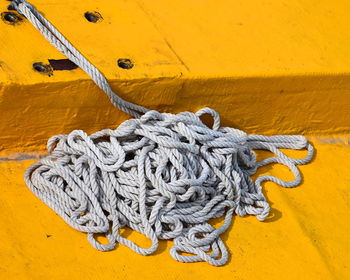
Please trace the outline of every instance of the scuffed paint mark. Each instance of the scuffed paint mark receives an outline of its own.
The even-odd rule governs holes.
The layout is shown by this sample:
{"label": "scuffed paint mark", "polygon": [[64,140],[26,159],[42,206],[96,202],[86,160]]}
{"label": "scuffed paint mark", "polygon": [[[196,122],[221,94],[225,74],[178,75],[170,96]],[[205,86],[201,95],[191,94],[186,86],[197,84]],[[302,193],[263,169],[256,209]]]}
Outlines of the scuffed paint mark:
{"label": "scuffed paint mark", "polygon": [[350,146],[350,138],[346,137],[338,137],[332,136],[328,137],[324,136],[325,137],[315,137],[314,139],[319,142],[323,144],[340,144],[348,146]]}
{"label": "scuffed paint mark", "polygon": [[189,67],[184,61],[179,54],[178,54],[170,43],[161,31],[157,25],[154,21],[152,17],[149,13],[144,7],[143,5],[138,2],[137,3],[137,4],[149,20],[153,26],[158,32],[161,36],[163,40],[168,47],[169,49],[175,56],[181,65],[189,72],[190,72],[190,68]]}
{"label": "scuffed paint mark", "polygon": [[0,157],[0,162],[2,161],[6,162],[13,161],[17,162],[27,160],[36,159],[40,159],[44,157],[46,155],[44,154],[18,154],[20,155],[4,157]]}
{"label": "scuffed paint mark", "polygon": [[163,39],[166,44],[173,53],[177,58],[182,65],[186,68],[186,70],[190,72],[190,68],[188,66],[181,57],[175,50],[166,38],[163,35]]}

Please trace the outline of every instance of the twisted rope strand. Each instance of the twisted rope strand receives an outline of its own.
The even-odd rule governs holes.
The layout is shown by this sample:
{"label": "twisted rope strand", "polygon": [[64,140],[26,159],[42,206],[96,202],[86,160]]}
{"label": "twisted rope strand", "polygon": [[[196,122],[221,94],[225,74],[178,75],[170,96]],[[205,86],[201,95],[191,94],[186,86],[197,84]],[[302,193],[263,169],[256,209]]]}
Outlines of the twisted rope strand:
{"label": "twisted rope strand", "polygon": [[[228,260],[228,250],[219,236],[229,228],[234,214],[241,216],[253,215],[262,221],[269,215],[270,207],[262,191],[262,182],[272,181],[284,187],[296,187],[301,181],[301,175],[297,165],[309,163],[313,155],[313,148],[303,136],[293,135],[279,135],[275,136],[249,135],[240,130],[221,126],[219,113],[209,108],[204,108],[195,113],[185,112],[174,114],[151,111],[141,106],[130,103],[117,96],[111,89],[105,77],[56,29],[31,5],[23,0],[15,0],[11,4],[32,23],[43,35],[46,39],[87,73],[101,89],[105,91],[115,106],[135,117],[124,122],[116,129],[105,129],[89,135],[80,130],[75,130],[67,135],[55,135],[48,140],[47,147],[50,155],[29,167],[25,174],[25,182],[32,192],[66,221],[72,227],[87,234],[88,241],[97,249],[103,251],[113,250],[118,242],[143,255],[149,255],[158,249],[158,239],[173,239],[174,245],[170,250],[171,257],[182,262],[194,262],[205,261],[215,266],[224,265]],[[259,176],[254,182],[251,178],[258,168],[273,163],[277,163],[287,166],[296,177],[291,181],[285,181],[270,175]],[[121,236],[120,231],[122,227],[128,227],[146,236],[152,243],[149,248],[143,248]],[[293,159],[279,149],[309,150],[304,159]],[[268,150],[276,156],[257,162],[254,150]],[[205,114],[210,114],[214,120],[212,128],[207,127],[199,118]],[[208,223],[211,218],[224,217],[224,223],[216,229]],[[95,238],[96,232],[105,235],[109,244],[101,244]]]}
{"label": "twisted rope strand", "polygon": [[114,93],[103,74],[86,59],[63,35],[41,14],[29,3],[23,0],[14,0],[11,4],[12,8],[16,9],[20,14],[24,15],[43,36],[57,49],[87,73],[92,79],[108,96],[112,104],[119,109],[129,114],[134,117],[138,117],[149,110],[144,107],[128,102],[119,97],[116,93]]}

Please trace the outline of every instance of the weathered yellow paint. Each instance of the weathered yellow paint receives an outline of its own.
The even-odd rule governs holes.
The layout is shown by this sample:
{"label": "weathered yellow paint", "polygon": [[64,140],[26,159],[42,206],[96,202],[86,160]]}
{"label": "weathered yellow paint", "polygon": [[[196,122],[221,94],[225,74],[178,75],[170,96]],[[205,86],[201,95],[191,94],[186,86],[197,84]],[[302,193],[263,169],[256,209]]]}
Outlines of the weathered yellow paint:
{"label": "weathered yellow paint", "polygon": [[[264,187],[273,209],[271,218],[263,224],[252,217],[237,218],[224,239],[232,254],[232,258],[226,266],[217,269],[206,264],[182,264],[172,260],[168,253],[171,242],[161,242],[158,252],[152,256],[142,257],[122,246],[111,252],[102,253],[93,249],[85,239],[85,235],[72,229],[39,200],[26,188],[22,178],[24,170],[42,153],[46,141],[51,135],[69,132],[74,129],[83,129],[88,132],[116,126],[129,116],[113,108],[105,96],[80,69],[54,72],[51,77],[33,71],[32,64],[36,62],[48,63],[48,59],[64,59],[62,55],[45,41],[39,33],[25,20],[14,26],[0,22],[0,279],[256,279],[349,279],[350,244],[349,239],[350,224],[348,218],[350,194],[349,184],[350,130],[350,35],[349,1],[303,0],[288,1],[254,0],[191,1],[183,0],[88,0],[82,1],[58,0],[31,0],[33,4],[94,64],[104,73],[114,88],[123,98],[157,110],[175,112],[186,110],[194,111],[204,106],[209,106],[219,111],[223,119],[223,124],[240,128],[250,133],[301,133],[311,135],[317,151],[316,158],[311,164],[301,167],[304,183],[296,189],[284,189],[267,182]],[[292,175],[282,167],[275,165],[260,171],[288,179]],[[83,16],[86,11],[98,11],[104,19],[95,24],[88,22]],[[130,70],[119,69],[116,62],[120,58],[130,58],[136,65]],[[141,244],[150,244],[142,236],[132,233],[131,238]],[[3,12],[9,1],[1,1],[0,8]]]}
{"label": "weathered yellow paint", "polygon": [[[103,71],[115,90],[126,99],[154,109],[173,112],[188,110],[193,111],[204,106],[212,107],[221,113],[225,124],[241,128],[251,133],[293,133],[316,134],[349,133],[350,93],[350,38],[349,34],[350,22],[348,15],[350,4],[348,0],[329,1],[321,0],[275,1],[262,0],[246,1],[241,0],[209,1],[192,1],[90,0],[82,1],[32,0],[34,4],[94,64]],[[80,69],[68,71],[55,71],[52,77],[33,71],[32,66],[34,62],[48,63],[48,59],[64,59],[27,21],[23,20],[20,24],[13,26],[0,21],[0,108],[1,112],[0,133],[0,150],[42,150],[48,137],[58,133],[65,133],[78,128],[91,132],[107,127],[114,127],[129,116],[114,109],[105,96]],[[86,11],[98,11],[104,18],[97,23],[90,23],[83,16]],[[117,67],[118,58],[131,58],[135,63],[135,67],[128,70]],[[2,1],[0,6],[4,11],[8,2]]]}
{"label": "weathered yellow paint", "polygon": [[[271,217],[265,222],[259,222],[253,217],[235,218],[233,225],[223,238],[231,252],[232,257],[228,264],[219,268],[213,267],[205,263],[183,264],[173,261],[168,252],[172,242],[161,241],[159,250],[152,256],[140,256],[123,246],[119,246],[111,252],[100,252],[93,249],[87,241],[85,234],[72,229],[58,216],[35,197],[25,186],[22,179],[23,172],[34,160],[0,162],[0,213],[0,274],[2,279],[142,279],[254,279],[258,280],[337,279],[350,279],[349,263],[350,259],[350,244],[349,240],[350,224],[348,219],[350,194],[349,183],[350,166],[348,162],[350,155],[349,143],[322,138],[313,141],[317,150],[317,156],[311,164],[300,167],[305,179],[300,187],[292,189],[284,189],[272,183],[265,183],[264,188],[273,209]],[[292,176],[284,167],[276,166],[259,171],[288,179]],[[145,246],[149,245],[149,241],[139,235],[131,234],[130,238]],[[302,156],[302,152],[293,152],[295,156]]]}

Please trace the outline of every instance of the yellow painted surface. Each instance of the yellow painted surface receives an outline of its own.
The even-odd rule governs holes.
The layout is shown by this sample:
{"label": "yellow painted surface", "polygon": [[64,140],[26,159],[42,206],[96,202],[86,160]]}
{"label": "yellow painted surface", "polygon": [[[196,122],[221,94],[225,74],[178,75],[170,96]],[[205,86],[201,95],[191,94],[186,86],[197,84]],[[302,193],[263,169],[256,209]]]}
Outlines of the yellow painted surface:
{"label": "yellow painted surface", "polygon": [[[313,140],[317,151],[316,159],[310,164],[300,167],[304,177],[303,185],[293,189],[282,188],[272,183],[265,183],[264,188],[273,209],[271,217],[265,222],[260,222],[253,217],[242,218],[236,217],[232,226],[223,238],[232,255],[228,264],[222,267],[213,267],[205,263],[185,264],[177,262],[170,257],[169,250],[172,242],[160,241],[160,248],[154,255],[146,257],[138,255],[122,245],[110,252],[99,252],[92,248],[86,239],[86,235],[71,228],[57,215],[33,195],[25,185],[22,178],[23,172],[34,160],[0,162],[0,185],[2,189],[0,193],[0,271],[1,279],[148,279],[252,279],[259,280],[342,279],[350,279],[350,244],[349,240],[350,224],[349,218],[350,204],[350,166],[348,162],[350,156],[349,137],[342,144],[340,139],[330,139],[322,138]],[[279,165],[263,169],[259,172],[277,175],[286,179],[291,178],[290,172]],[[130,238],[147,247],[149,241],[139,235],[131,234]],[[293,154],[302,156],[303,152]]]}
{"label": "yellow painted surface", "polygon": [[[216,268],[204,263],[194,264],[182,264],[173,260],[168,252],[172,242],[161,242],[157,253],[148,257],[140,256],[121,245],[111,252],[98,252],[89,245],[84,234],[73,230],[30,192],[23,183],[23,172],[35,160],[29,159],[41,155],[48,137],[56,134],[67,133],[74,129],[83,129],[90,133],[107,127],[114,128],[129,116],[112,107],[104,93],[99,90],[81,70],[55,71],[51,77],[34,71],[31,65],[36,62],[48,63],[48,59],[64,59],[62,55],[45,41],[37,31],[25,20],[14,26],[0,22],[0,279],[231,279],[235,280],[286,279],[350,279],[350,221],[348,215],[350,208],[350,141],[350,34],[350,2],[346,0],[331,1],[327,0],[251,0],[194,1],[182,0],[87,0],[81,1],[59,0],[32,0],[33,4],[94,64],[104,73],[116,91],[125,99],[153,109],[172,112],[193,111],[208,105],[221,113],[223,125],[236,127],[251,133],[273,134],[280,133],[299,133],[311,135],[317,151],[315,159],[311,164],[300,167],[304,177],[303,185],[294,189],[284,189],[272,183],[264,184],[267,196],[272,205],[272,216],[263,224],[252,217],[237,218],[224,239],[233,257],[225,267]],[[285,169],[276,165],[259,171],[288,179],[292,175]],[[84,17],[86,11],[98,11],[104,19],[95,24],[88,22]],[[128,71],[117,66],[118,58],[130,58],[136,65]],[[141,244],[148,245],[148,241],[141,236],[132,233],[129,237]],[[5,11],[9,1],[1,1],[0,10]]]}
{"label": "yellow painted surface", "polygon": [[[287,1],[255,0],[251,1],[237,0],[210,1],[166,0],[145,1],[139,0],[88,0],[82,1],[58,0],[32,0],[33,4],[94,64],[104,73],[114,88],[123,98],[157,110],[175,112],[186,110],[194,111],[204,106],[209,106],[217,110],[223,117],[225,125],[235,126],[252,133],[293,133],[316,134],[349,133],[350,97],[350,19],[348,15],[350,4],[349,0],[305,0]],[[58,133],[67,133],[77,128],[91,132],[107,127],[114,127],[129,116],[114,109],[106,97],[80,69],[68,71],[55,71],[51,77],[33,71],[32,64],[36,62],[48,63],[48,59],[64,59],[27,21],[23,20],[20,24],[13,26],[0,21],[0,150],[24,151],[42,150],[48,137]],[[96,23],[90,23],[83,16],[86,11],[98,11],[104,19]],[[134,68],[127,70],[117,67],[118,58],[131,58],[135,64]],[[4,10],[9,1],[1,1],[0,9]]]}

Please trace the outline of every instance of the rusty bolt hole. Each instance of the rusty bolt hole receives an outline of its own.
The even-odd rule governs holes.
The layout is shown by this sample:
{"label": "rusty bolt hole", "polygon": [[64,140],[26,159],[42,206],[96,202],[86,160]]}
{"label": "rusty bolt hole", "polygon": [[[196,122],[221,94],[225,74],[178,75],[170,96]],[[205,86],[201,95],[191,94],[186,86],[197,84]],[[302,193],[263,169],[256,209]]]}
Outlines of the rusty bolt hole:
{"label": "rusty bolt hole", "polygon": [[6,23],[12,25],[18,24],[18,23],[22,21],[22,17],[18,14],[13,12],[2,12],[1,15],[2,20]]}
{"label": "rusty bolt hole", "polygon": [[130,69],[134,67],[134,66],[133,62],[129,59],[118,59],[118,62],[117,63],[120,68],[125,69]]}
{"label": "rusty bolt hole", "polygon": [[103,19],[100,13],[99,13],[95,11],[96,12],[86,12],[84,15],[85,18],[90,22],[95,23]]}
{"label": "rusty bolt hole", "polygon": [[52,65],[48,65],[50,64],[45,65],[41,62],[37,62],[33,64],[33,69],[38,72],[46,75],[51,76],[53,75],[53,70],[51,66]]}

